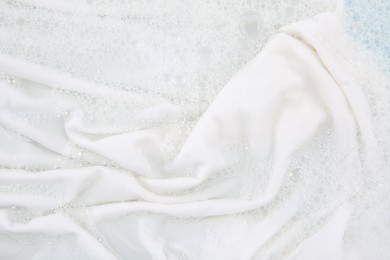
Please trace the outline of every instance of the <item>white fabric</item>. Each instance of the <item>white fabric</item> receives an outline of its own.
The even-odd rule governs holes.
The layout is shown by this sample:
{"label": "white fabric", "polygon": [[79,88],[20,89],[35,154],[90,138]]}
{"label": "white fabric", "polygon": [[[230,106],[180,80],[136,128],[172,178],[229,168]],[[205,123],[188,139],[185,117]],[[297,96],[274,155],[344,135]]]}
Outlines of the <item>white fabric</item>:
{"label": "white fabric", "polygon": [[[0,173],[0,259],[375,259],[379,255],[390,257],[386,248],[389,236],[388,211],[373,201],[380,199],[382,205],[389,205],[384,188],[374,188],[381,183],[388,184],[387,167],[375,135],[369,104],[354,74],[349,40],[338,17],[332,13],[326,13],[288,26],[270,40],[263,50],[234,75],[209,106],[179,145],[178,151],[171,160],[165,160],[162,147],[168,142],[170,131],[169,124],[113,134],[103,127],[89,123],[77,103],[63,96],[64,91],[76,91],[88,96],[96,95],[131,104],[140,94],[111,89],[0,53],[0,71],[19,80],[20,88],[11,87],[12,82],[0,82],[0,160],[3,168]],[[179,109],[173,104],[157,98],[139,117],[168,118]],[[36,165],[55,165],[54,169],[32,170]],[[39,118],[25,120],[25,110]],[[57,111],[66,111],[66,116],[56,116]],[[29,168],[17,167],[26,164],[34,165]]]}

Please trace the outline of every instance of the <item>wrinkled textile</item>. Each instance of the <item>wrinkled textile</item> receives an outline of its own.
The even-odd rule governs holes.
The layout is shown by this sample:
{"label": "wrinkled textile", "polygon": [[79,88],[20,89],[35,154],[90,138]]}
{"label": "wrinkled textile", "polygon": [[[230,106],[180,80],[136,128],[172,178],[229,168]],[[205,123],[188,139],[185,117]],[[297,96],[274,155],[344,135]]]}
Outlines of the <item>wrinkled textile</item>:
{"label": "wrinkled textile", "polygon": [[[369,99],[387,99],[388,91],[381,92],[386,81],[379,76],[370,87],[374,96],[367,95],[357,63],[363,65],[338,13],[326,12],[312,18],[290,24],[271,37],[262,50],[234,74],[203,112],[182,127],[177,105],[152,93],[134,92],[105,87],[98,83],[5,54],[0,54],[0,164],[0,259],[329,259],[390,259],[388,244],[390,240],[388,185],[389,171],[383,140],[389,141],[385,122],[375,119]],[[107,118],[96,118],[82,108],[86,105],[103,114],[107,104],[120,107],[123,112],[119,123],[115,121],[117,110],[110,110]],[[126,119],[135,124],[131,129],[120,128]],[[78,93],[78,98],[70,98],[72,93]]]}

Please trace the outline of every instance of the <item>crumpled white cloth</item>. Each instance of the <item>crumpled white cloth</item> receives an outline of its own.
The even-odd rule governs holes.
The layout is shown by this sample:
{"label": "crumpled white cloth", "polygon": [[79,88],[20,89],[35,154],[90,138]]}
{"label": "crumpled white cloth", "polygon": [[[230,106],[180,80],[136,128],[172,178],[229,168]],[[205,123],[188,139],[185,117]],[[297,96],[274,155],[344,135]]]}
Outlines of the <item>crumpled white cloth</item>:
{"label": "crumpled white cloth", "polygon": [[[26,87],[20,91],[0,84],[0,124],[5,131],[0,131],[0,161],[5,166],[0,172],[0,259],[322,259],[370,259],[378,243],[354,233],[364,222],[351,222],[356,208],[365,199],[353,200],[364,193],[363,176],[373,170],[382,172],[380,151],[371,122],[370,110],[367,100],[351,70],[349,39],[336,14],[324,13],[313,18],[287,26],[270,40],[261,52],[233,76],[200,118],[183,143],[174,159],[167,162],[161,158],[160,150],[166,139],[167,129],[163,126],[108,136],[103,128],[96,128],[83,121],[76,103],[60,101],[58,96],[52,95],[52,88],[70,90],[126,99],[133,94],[107,89],[101,89],[92,84],[0,53],[0,70],[23,80]],[[58,155],[71,154],[68,143],[73,143],[118,166],[93,165],[33,172],[13,167],[21,162],[56,162]],[[16,117],[17,111],[47,112],[58,106],[71,111],[68,117],[52,119],[43,129]],[[236,151],[257,168],[264,165],[265,169],[247,182],[245,167],[234,170],[234,160],[225,155],[226,147],[237,141],[245,143],[242,151]],[[311,158],[311,152],[299,164],[291,176],[299,181],[290,183],[291,164],[297,163],[297,153],[306,149],[313,151],[321,150],[325,160],[316,162],[319,157]],[[174,105],[157,100],[151,111],[160,117],[175,111]],[[317,146],[318,134],[329,130],[332,136],[327,147]],[[29,138],[30,142],[12,140],[5,129],[13,129]],[[327,176],[327,172],[341,179],[322,179],[312,183],[316,175]],[[373,227],[365,233],[382,238]],[[228,169],[233,169],[224,177],[216,177]],[[360,181],[348,179],[355,174]],[[318,200],[310,201],[318,194],[322,194]],[[366,248],[361,247],[361,240],[365,241]],[[332,189],[339,184],[338,193]],[[249,188],[249,196],[242,195]],[[313,141],[315,147],[307,148]],[[345,234],[351,229],[352,235]]]}

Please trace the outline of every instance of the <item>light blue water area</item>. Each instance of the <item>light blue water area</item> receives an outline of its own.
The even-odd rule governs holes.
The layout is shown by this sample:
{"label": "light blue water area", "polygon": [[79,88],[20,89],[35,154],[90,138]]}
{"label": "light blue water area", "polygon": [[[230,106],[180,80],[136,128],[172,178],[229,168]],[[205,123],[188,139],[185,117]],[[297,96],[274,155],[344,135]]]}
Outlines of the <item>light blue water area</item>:
{"label": "light blue water area", "polygon": [[346,13],[349,20],[349,29],[354,38],[363,44],[367,48],[371,50],[375,54],[385,58],[387,66],[387,71],[390,72],[390,0],[344,0]]}

